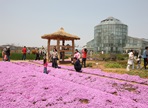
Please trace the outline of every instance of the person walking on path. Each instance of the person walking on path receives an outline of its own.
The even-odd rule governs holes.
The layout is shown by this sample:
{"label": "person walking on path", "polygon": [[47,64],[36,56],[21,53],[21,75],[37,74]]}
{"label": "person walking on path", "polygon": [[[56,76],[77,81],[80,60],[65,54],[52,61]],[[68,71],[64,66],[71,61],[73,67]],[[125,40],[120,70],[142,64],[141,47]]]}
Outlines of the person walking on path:
{"label": "person walking on path", "polygon": [[145,47],[145,50],[143,52],[144,66],[145,70],[148,63],[148,47]]}
{"label": "person walking on path", "polygon": [[86,66],[86,62],[87,54],[87,50],[88,49],[84,48],[82,50],[82,67],[83,65],[85,69]]}
{"label": "person walking on path", "polygon": [[27,49],[25,45],[22,50],[22,55],[23,53],[22,58],[22,60],[26,60],[26,55]]}
{"label": "person walking on path", "polygon": [[74,63],[74,67],[77,72],[81,72],[82,65],[81,65],[79,60],[75,57],[73,59]]}
{"label": "person walking on path", "polygon": [[129,54],[129,58],[127,64],[127,69],[126,67],[127,71],[130,71],[130,67],[132,64],[132,69],[134,69],[134,54],[132,49],[131,52],[127,53]]}
{"label": "person walking on path", "polygon": [[47,69],[48,63],[46,58],[45,57],[43,61],[44,69],[44,73],[47,74],[48,74]]}
{"label": "person walking on path", "polygon": [[10,47],[8,46],[6,47],[6,51],[7,61],[11,62],[10,61]]}

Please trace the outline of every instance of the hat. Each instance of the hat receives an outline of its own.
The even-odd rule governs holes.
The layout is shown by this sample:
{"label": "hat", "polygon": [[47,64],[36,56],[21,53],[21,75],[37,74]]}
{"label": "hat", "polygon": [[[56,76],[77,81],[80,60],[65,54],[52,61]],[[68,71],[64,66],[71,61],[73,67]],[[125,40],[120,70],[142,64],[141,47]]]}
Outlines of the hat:
{"label": "hat", "polygon": [[6,51],[6,48],[4,48],[3,51]]}
{"label": "hat", "polygon": [[10,48],[8,45],[6,48]]}

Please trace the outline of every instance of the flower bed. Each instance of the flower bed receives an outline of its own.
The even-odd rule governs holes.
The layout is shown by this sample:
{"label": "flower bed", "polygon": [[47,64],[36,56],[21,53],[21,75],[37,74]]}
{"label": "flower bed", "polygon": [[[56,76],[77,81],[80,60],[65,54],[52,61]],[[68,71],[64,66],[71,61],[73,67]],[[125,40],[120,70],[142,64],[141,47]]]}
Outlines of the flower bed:
{"label": "flower bed", "polygon": [[[148,79],[140,78],[139,76],[124,74],[118,74],[112,73],[104,72],[99,69],[84,68],[82,69],[83,73],[93,74],[101,76],[105,76],[105,77],[117,79],[131,82],[135,82],[136,83],[148,85]],[[75,71],[73,67],[74,66],[65,66],[61,65],[63,66],[59,66],[63,68],[62,69],[72,70]],[[34,63],[42,64],[42,61],[30,61]],[[51,66],[51,64],[48,65]]]}
{"label": "flower bed", "polygon": [[[69,66],[61,66],[61,69],[57,69],[50,67],[48,67],[49,74],[43,74],[43,66],[27,63],[20,63],[0,62],[0,73],[1,77],[0,84],[0,108],[35,108],[39,107],[46,108],[44,107],[55,108],[112,108],[146,108],[148,105],[147,101],[148,99],[148,86],[143,84],[137,84],[104,77],[80,73],[72,71],[73,67]],[[100,74],[101,70],[90,69],[82,69],[90,73],[95,73],[98,72]]]}

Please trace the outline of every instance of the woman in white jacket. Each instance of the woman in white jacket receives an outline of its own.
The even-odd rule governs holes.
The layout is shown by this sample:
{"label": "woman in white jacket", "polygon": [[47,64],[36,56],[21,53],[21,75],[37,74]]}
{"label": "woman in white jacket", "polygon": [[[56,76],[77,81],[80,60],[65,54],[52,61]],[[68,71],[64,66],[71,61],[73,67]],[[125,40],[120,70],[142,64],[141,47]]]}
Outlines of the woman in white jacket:
{"label": "woman in white jacket", "polygon": [[132,69],[134,69],[134,54],[132,49],[131,52],[127,53],[129,54],[129,58],[127,64],[127,69],[126,67],[127,71],[130,71],[130,67],[132,64]]}

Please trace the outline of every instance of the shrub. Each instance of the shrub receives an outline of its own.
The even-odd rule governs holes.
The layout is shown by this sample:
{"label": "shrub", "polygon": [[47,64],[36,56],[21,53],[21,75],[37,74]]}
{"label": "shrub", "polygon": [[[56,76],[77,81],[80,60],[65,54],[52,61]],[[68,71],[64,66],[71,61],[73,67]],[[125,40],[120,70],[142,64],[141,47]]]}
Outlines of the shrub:
{"label": "shrub", "polygon": [[65,56],[64,59],[68,59],[69,57],[70,56]]}
{"label": "shrub", "polygon": [[124,60],[128,58],[128,55],[126,54],[117,54],[117,59],[120,60]]}
{"label": "shrub", "polygon": [[[21,60],[22,58],[22,53],[11,53],[11,57],[9,57],[13,60]],[[35,55],[33,54],[27,54],[26,57],[26,59],[30,60],[34,60],[35,59]]]}
{"label": "shrub", "polygon": [[104,65],[106,66],[104,67],[109,68],[122,68],[122,65],[118,63],[108,63]]}
{"label": "shrub", "polygon": [[92,63],[87,63],[86,66],[88,67],[92,67]]}
{"label": "shrub", "polygon": [[2,53],[0,53],[0,58],[2,58]]}

